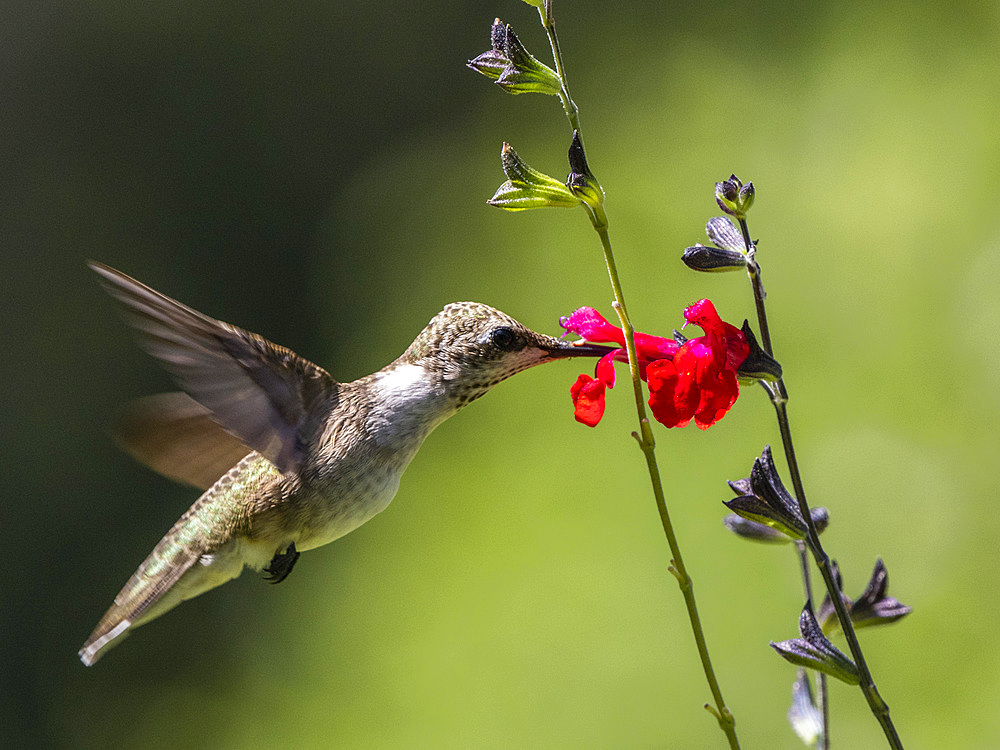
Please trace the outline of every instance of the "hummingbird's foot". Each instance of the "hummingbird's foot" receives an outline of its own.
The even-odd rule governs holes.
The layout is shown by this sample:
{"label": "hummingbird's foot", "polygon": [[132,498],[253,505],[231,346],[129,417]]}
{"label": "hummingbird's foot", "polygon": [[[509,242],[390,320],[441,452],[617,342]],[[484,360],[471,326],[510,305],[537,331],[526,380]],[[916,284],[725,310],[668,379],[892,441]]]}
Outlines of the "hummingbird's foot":
{"label": "hummingbird's foot", "polygon": [[266,568],[264,568],[264,572],[269,574],[264,578],[274,585],[286,579],[291,572],[301,553],[296,550],[294,543],[290,543],[287,549],[283,552],[276,553]]}

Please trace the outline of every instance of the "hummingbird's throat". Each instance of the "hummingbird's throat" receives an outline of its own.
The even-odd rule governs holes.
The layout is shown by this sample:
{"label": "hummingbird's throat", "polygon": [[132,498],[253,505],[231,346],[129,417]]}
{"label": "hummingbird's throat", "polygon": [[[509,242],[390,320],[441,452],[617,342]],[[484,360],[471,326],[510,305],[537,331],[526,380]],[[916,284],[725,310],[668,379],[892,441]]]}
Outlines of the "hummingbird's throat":
{"label": "hummingbird's throat", "polygon": [[420,443],[435,427],[454,413],[458,408],[444,384],[419,365],[402,363],[375,374],[370,384],[370,408],[367,426],[372,437],[382,446],[405,450]]}

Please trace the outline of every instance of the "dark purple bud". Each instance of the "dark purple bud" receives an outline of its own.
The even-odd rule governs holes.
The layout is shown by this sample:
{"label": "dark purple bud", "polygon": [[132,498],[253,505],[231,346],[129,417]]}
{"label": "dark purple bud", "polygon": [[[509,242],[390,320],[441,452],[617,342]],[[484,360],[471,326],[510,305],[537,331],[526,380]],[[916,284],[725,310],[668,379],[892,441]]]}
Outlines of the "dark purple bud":
{"label": "dark purple bud", "polygon": [[721,272],[741,269],[746,267],[746,257],[742,252],[711,246],[697,244],[684,249],[682,256],[682,262],[693,270],[705,272]]}
{"label": "dark purple bud", "polygon": [[760,457],[755,461],[750,477],[751,494],[741,496],[724,503],[729,509],[743,518],[768,526],[794,539],[804,539],[807,533],[807,526],[799,511],[798,503],[783,486],[773,462],[770,446],[766,446]]}
{"label": "dark purple bud", "polygon": [[901,603],[895,598],[888,596],[888,572],[880,557],[876,562],[873,573],[866,589],[855,602],[851,610],[851,620],[858,627],[880,624],[887,624],[895,621],[910,613],[912,608]]}
{"label": "dark purple bud", "polygon": [[744,382],[762,380],[773,382],[780,380],[782,376],[782,369],[780,364],[760,346],[747,320],[745,320],[741,329],[745,337],[750,350],[749,354],[737,370],[738,377]]}
{"label": "dark purple bud", "polygon": [[852,685],[857,685],[859,681],[858,670],[854,663],[825,637],[812,612],[811,603],[807,602],[799,618],[799,630],[802,637],[780,642],[771,642],[771,646],[784,658],[793,664],[823,672]]}

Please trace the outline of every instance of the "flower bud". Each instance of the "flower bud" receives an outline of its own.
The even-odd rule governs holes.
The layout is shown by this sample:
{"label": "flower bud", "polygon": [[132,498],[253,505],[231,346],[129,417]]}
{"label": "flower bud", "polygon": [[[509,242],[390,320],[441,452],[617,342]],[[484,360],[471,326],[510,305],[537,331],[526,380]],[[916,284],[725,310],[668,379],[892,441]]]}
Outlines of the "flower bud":
{"label": "flower bud", "polygon": [[752,183],[743,184],[733,173],[726,181],[716,183],[715,192],[717,203],[724,212],[740,220],[745,219],[747,212],[753,204],[755,191]]}
{"label": "flower bud", "polygon": [[705,272],[719,272],[735,270],[745,268],[746,264],[746,258],[741,252],[729,250],[717,247],[703,245],[699,243],[694,246],[686,247],[682,255],[682,262],[693,270]]}
{"label": "flower bud", "polygon": [[568,154],[568,158],[571,171],[566,180],[566,184],[569,190],[586,204],[595,209],[601,207],[604,201],[604,192],[600,185],[589,169],[583,147],[578,132],[574,130],[573,137]]}
{"label": "flower bud", "polygon": [[[839,618],[828,591],[816,612],[816,619],[825,634],[832,633],[839,625]],[[837,590],[847,612],[850,613],[851,607],[853,603],[850,597],[843,593],[843,581],[837,560],[831,560],[831,573]]]}
{"label": "flower bud", "polygon": [[843,681],[848,684],[856,685],[860,682],[857,667],[847,656],[837,649],[833,645],[823,634],[811,610],[811,603],[807,602],[801,613],[799,621],[800,638],[770,644],[784,659],[796,665],[820,671]]}
{"label": "flower bud", "polygon": [[709,240],[719,247],[728,250],[744,254],[746,250],[744,239],[741,231],[726,217],[720,216],[711,218],[707,223],[705,230]]}
{"label": "flower bud", "polygon": [[746,339],[750,350],[748,356],[738,368],[737,374],[740,381],[746,383],[762,380],[773,382],[780,380],[782,376],[782,369],[780,364],[759,345],[746,319],[741,329]]}
{"label": "flower bud", "polygon": [[543,64],[528,52],[509,25],[496,18],[491,30],[491,49],[467,63],[468,67],[495,81],[498,85],[510,94],[535,93],[558,95],[561,91],[562,85],[558,74],[551,68]]}
{"label": "flower bud", "polygon": [[745,268],[747,263],[743,236],[727,217],[714,217],[706,224],[706,232],[713,245],[706,246],[699,243],[684,250],[682,260],[688,267],[698,271],[715,272],[734,270]]}
{"label": "flower bud", "polygon": [[756,459],[749,479],[733,483],[731,485],[735,492],[742,492],[746,489],[748,480],[751,492],[724,502],[727,507],[742,518],[764,525],[793,539],[805,539],[807,532],[807,526],[800,512],[797,501],[790,495],[781,482],[773,462],[770,446],[765,446],[760,458]]}
{"label": "flower bud", "polygon": [[[893,623],[911,612],[912,608],[903,604],[893,597],[888,596],[888,575],[883,560],[877,559],[871,578],[864,592],[854,601],[842,593],[841,595],[852,622],[856,628]],[[840,625],[831,599],[828,594],[824,599],[817,613],[818,620],[822,625],[824,632],[831,632]],[[839,589],[841,586],[840,569],[834,566],[834,578]]]}
{"label": "flower bud", "polygon": [[483,53],[474,59],[467,62],[467,66],[494,81],[498,79],[505,68],[509,65],[509,61],[504,54],[504,46],[508,27],[496,18],[491,29],[491,49]]}
{"label": "flower bud", "polygon": [[499,187],[494,195],[487,203],[511,211],[548,207],[573,207],[581,204],[581,199],[575,195],[561,182],[532,168],[523,162],[508,143],[504,143],[501,155],[503,168],[508,180]]}
{"label": "flower bud", "polygon": [[[723,524],[731,532],[742,538],[767,544],[782,544],[792,542],[792,537],[767,525],[744,518],[736,513],[729,513],[723,519]],[[823,507],[811,509],[811,516],[819,533],[828,526],[829,514],[827,509]],[[732,487],[736,482],[730,482]]]}
{"label": "flower bud", "polygon": [[912,608],[901,603],[895,598],[888,596],[888,575],[887,570],[882,560],[878,558],[869,582],[865,590],[853,604],[850,611],[852,623],[858,628],[873,625],[889,624],[896,621],[911,612]]}

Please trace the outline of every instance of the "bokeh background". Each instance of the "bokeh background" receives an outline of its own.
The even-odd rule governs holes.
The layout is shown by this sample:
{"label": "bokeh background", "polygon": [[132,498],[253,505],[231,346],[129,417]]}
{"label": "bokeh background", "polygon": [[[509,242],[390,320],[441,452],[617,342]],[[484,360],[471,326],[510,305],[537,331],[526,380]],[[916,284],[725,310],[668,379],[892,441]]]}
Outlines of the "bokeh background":
{"label": "bokeh background", "polygon": [[[498,151],[507,139],[532,166],[562,177],[570,132],[555,98],[507,95],[463,65],[488,46],[491,20],[500,15],[541,58],[547,49],[534,9],[514,0],[401,3],[292,2],[14,2],[0,6],[0,230],[3,258],[3,416],[0,746],[65,748],[428,747],[724,747],[723,738],[701,706],[708,698],[632,428],[633,410],[626,387],[611,393],[607,418],[593,431],[573,422],[568,392],[579,365],[556,364],[515,377],[438,429],[417,457],[387,513],[335,544],[304,556],[290,579],[274,588],[249,574],[142,629],[90,670],[75,653],[130,573],[195,496],[121,455],[107,433],[115,411],[130,399],[169,388],[168,378],[138,349],[83,261],[102,260],[207,313],[262,333],[350,380],[390,362],[444,303],[467,298],[492,303],[539,330],[558,333],[557,318],[586,303],[612,313],[598,241],[581,210],[506,214],[484,204],[502,179]],[[794,432],[811,501],[832,509],[825,540],[856,596],[880,555],[891,573],[891,592],[916,610],[905,622],[861,634],[871,666],[908,748],[1000,747],[996,488],[998,397],[1000,123],[999,6],[994,2],[558,2],[561,39],[594,170],[606,188],[611,230],[632,316],[641,329],[668,334],[690,302],[710,295],[729,321],[753,315],[745,277],[693,274],[678,259],[714,214],[713,183],[735,172],[759,189],[750,227],[759,244],[777,354],[786,370]],[[751,546],[722,530],[725,480],[743,477],[765,443],[780,444],[769,403],[753,388],[712,431],[657,429],[660,461],[718,673],[745,747],[799,748],[785,720],[793,672],[766,644],[793,636],[802,596],[792,550]],[[836,746],[881,748],[881,734],[857,689],[831,687]]]}

